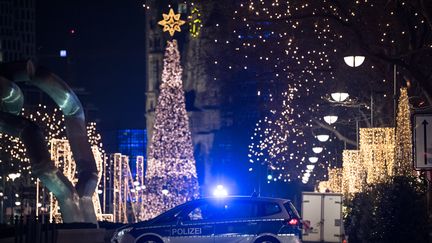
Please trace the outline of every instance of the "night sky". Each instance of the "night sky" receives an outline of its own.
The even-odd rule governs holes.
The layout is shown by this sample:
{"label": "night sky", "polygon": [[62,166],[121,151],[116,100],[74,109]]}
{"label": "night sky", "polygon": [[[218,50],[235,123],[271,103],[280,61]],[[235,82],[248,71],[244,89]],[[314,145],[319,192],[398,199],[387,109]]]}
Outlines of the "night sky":
{"label": "night sky", "polygon": [[[45,1],[37,1],[36,27],[39,64],[46,66],[66,80],[73,87],[84,87],[91,95],[81,98],[84,104],[94,104],[99,110],[91,119],[100,118],[99,128],[104,132],[112,131],[118,128],[145,128],[145,122],[145,45],[144,12],[139,1],[134,0],[76,1],[61,1],[47,0]],[[60,49],[67,49],[70,60],[66,65],[66,60],[57,57]]]}

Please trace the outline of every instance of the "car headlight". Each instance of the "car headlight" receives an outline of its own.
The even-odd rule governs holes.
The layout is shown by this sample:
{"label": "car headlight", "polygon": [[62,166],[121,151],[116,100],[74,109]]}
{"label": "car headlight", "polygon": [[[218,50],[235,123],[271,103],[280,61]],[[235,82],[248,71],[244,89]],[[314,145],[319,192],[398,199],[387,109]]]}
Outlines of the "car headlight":
{"label": "car headlight", "polygon": [[129,232],[134,228],[132,227],[126,227],[128,228],[124,228],[120,230],[116,233],[116,237],[121,237],[125,234]]}

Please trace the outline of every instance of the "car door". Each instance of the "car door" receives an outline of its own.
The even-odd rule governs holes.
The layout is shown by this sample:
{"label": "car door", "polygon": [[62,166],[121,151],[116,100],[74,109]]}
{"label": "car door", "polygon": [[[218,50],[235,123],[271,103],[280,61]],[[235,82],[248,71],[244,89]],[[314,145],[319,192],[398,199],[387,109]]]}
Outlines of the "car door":
{"label": "car door", "polygon": [[215,222],[215,243],[227,243],[234,242],[238,243],[243,242],[251,242],[256,235],[257,230],[259,225],[256,217],[258,208],[256,202],[249,200],[233,200],[221,203],[220,208],[221,214]]}
{"label": "car door", "polygon": [[177,223],[171,227],[171,231],[170,242],[175,243],[192,243],[197,242],[208,243],[214,243],[214,223],[212,217],[214,213],[213,209],[210,203],[203,201],[193,205],[180,214],[178,218]]}

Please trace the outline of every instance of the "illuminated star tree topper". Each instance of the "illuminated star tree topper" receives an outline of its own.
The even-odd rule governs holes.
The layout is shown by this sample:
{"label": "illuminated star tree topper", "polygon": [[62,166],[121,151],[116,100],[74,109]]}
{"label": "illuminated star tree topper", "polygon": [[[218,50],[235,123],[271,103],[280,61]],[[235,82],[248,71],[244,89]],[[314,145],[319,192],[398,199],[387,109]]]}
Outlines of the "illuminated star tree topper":
{"label": "illuminated star tree topper", "polygon": [[180,14],[175,14],[173,9],[170,9],[169,14],[163,14],[163,20],[159,21],[158,24],[162,26],[163,26],[163,30],[164,32],[168,31],[170,35],[170,36],[174,36],[174,35],[176,31],[181,32],[181,30],[180,26],[182,26],[186,22],[180,19]]}

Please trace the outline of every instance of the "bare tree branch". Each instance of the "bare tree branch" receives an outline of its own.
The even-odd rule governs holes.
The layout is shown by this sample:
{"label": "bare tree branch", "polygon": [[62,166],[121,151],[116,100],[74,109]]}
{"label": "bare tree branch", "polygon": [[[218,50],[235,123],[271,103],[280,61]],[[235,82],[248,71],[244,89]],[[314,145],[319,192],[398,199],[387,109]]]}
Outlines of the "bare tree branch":
{"label": "bare tree branch", "polygon": [[428,7],[426,3],[425,4],[425,0],[420,0],[421,7],[424,18],[425,16],[426,21],[428,24],[430,30],[432,30],[432,13],[427,10],[431,9],[429,8],[430,6],[430,2]]}
{"label": "bare tree branch", "polygon": [[339,140],[347,143],[348,144],[355,146],[357,146],[357,142],[353,140],[350,139],[342,134],[334,128],[331,126],[323,123],[317,120],[314,120],[315,123],[322,128],[323,128],[333,133]]}

